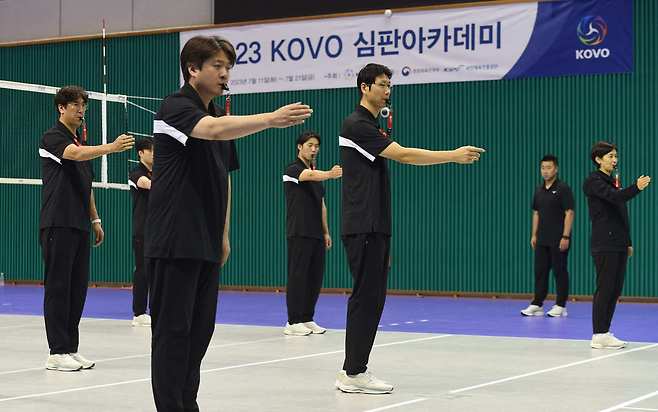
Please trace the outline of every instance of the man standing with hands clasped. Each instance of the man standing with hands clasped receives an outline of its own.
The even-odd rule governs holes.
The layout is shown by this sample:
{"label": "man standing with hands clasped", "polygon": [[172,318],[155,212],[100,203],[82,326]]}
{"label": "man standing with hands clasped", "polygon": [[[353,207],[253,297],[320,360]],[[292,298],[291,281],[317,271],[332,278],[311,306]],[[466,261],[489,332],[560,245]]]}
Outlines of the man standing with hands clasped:
{"label": "man standing with hands clasped", "polygon": [[521,310],[521,314],[525,316],[544,316],[542,307],[547,295],[549,274],[552,267],[556,280],[557,291],[556,304],[548,311],[547,316],[554,317],[567,316],[566,304],[569,290],[569,277],[567,267],[567,259],[570,247],[571,234],[574,218],[574,199],[570,187],[564,182],[558,178],[558,158],[549,154],[541,158],[540,165],[543,182],[536,190],[533,198],[532,207],[533,211],[531,245],[535,253],[535,290],[534,299],[526,309]]}

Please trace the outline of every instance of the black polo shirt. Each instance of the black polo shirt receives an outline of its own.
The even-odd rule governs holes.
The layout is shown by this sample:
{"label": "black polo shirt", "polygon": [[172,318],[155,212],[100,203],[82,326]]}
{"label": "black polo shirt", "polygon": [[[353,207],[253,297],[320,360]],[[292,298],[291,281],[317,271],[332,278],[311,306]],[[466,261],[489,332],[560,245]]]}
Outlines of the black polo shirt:
{"label": "black polo shirt", "polygon": [[[235,140],[220,140],[213,142],[213,149],[218,157],[221,158],[228,172],[239,170],[239,162]],[[225,116],[226,114],[225,110],[221,106],[213,105],[214,112],[214,116],[217,117]]]}
{"label": "black polo shirt", "polygon": [[[220,158],[229,173],[230,172],[235,171],[239,169],[239,161],[237,153],[236,145],[234,140],[228,141],[213,141],[213,150],[218,158]],[[217,117],[223,116],[225,114],[221,114]]]}
{"label": "black polo shirt", "polygon": [[573,194],[570,188],[566,183],[556,179],[547,190],[544,183],[537,187],[532,202],[532,210],[539,212],[539,224],[537,232],[537,244],[545,246],[558,246],[563,235],[565,214],[566,210],[574,210],[574,199]]}
{"label": "black polo shirt", "polygon": [[343,170],[342,185],[342,235],[346,235],[376,232],[391,235],[391,204],[390,179],[386,159],[378,155],[394,141],[383,135],[379,128],[376,118],[364,107],[360,105],[344,120],[339,138],[341,165]]}
{"label": "black polo shirt", "polygon": [[591,241],[591,254],[611,252],[626,252],[628,246],[632,245],[630,233],[630,226],[626,203],[640,193],[639,187],[635,184],[621,190],[616,188],[612,177],[600,171],[596,171],[590,174],[583,184],[583,190],[587,198],[590,219],[592,224]]}
{"label": "black polo shirt", "polygon": [[90,227],[90,202],[93,174],[90,161],[81,162],[63,159],[63,154],[66,147],[72,144],[80,145],[80,140],[78,136],[71,133],[62,122],[58,121],[55,125],[44,134],[39,145],[39,155],[41,159],[42,175],[42,201],[40,215],[40,229],[52,227],[65,227],[88,231]]}
{"label": "black polo shirt", "polygon": [[131,171],[129,175],[129,184],[131,195],[133,202],[133,236],[143,238],[144,234],[144,228],[147,210],[148,199],[150,190],[138,187],[137,183],[142,176],[152,180],[152,173],[141,161],[138,166]]}
{"label": "black polo shirt", "polygon": [[299,176],[305,169],[309,169],[300,158],[286,167],[283,176],[284,190],[286,201],[286,234],[288,238],[293,237],[306,237],[310,238],[323,239],[324,235],[322,224],[322,202],[325,192],[323,183],[314,181],[300,181]]}
{"label": "black polo shirt", "polygon": [[232,156],[225,152],[234,145],[194,138],[189,135],[202,117],[220,115],[212,102],[206,108],[197,92],[187,83],[180,90],[164,99],[154,121],[154,150],[153,183],[150,194],[145,233],[145,256],[152,258],[169,258],[192,259],[219,262],[227,207],[228,173],[224,162]]}

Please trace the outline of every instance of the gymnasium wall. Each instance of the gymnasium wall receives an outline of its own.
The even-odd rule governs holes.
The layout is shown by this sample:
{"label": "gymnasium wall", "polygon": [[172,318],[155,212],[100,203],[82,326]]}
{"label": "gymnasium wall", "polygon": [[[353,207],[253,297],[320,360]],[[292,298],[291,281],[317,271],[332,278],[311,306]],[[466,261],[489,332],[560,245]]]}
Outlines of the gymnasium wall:
{"label": "gymnasium wall", "polygon": [[105,18],[107,33],[134,31],[160,28],[212,24],[214,12],[214,0],[185,0],[183,8],[179,0],[115,0],[111,1],[97,0],[0,0],[0,43],[5,42],[51,38],[66,36],[97,34],[101,31],[103,18]]}
{"label": "gymnasium wall", "polygon": [[[602,138],[619,144],[622,184],[631,184],[639,174],[656,175],[656,137],[658,133],[658,54],[656,49],[658,6],[653,0],[635,1],[635,72],[630,75],[615,75],[400,86],[392,91],[396,118],[394,138],[403,145],[445,149],[465,144],[483,145],[489,152],[474,166],[446,165],[428,168],[391,164],[394,224],[389,288],[408,291],[498,293],[530,293],[533,289],[533,255],[529,245],[532,193],[540,180],[538,160],[548,151],[560,157],[560,176],[572,187],[576,200],[576,218],[570,255],[571,294],[590,295],[594,287],[594,274],[589,249],[589,221],[581,184],[593,168],[588,156],[592,143]],[[281,177],[284,167],[295,158],[294,139],[303,129],[269,130],[238,142],[241,169],[233,174],[232,257],[220,276],[223,286],[281,287],[286,281],[285,211]],[[109,93],[163,97],[178,86],[178,33],[109,39]],[[100,42],[94,40],[0,49],[0,79],[52,85],[79,83],[91,90],[101,90]],[[38,244],[39,186],[0,185],[0,270],[10,280],[41,281],[42,269]],[[40,136],[55,120],[51,97],[22,95],[0,90],[4,110],[0,111],[0,177],[41,177],[37,149]],[[288,102],[303,101],[315,109],[314,117],[303,127],[318,130],[323,137],[319,166],[326,169],[338,161],[337,137],[342,119],[358,104],[356,88],[234,96],[233,113],[240,114],[268,111]],[[133,262],[130,243],[131,205],[128,191],[96,189],[95,194],[107,237],[105,244],[92,251],[92,282],[130,283]],[[629,261],[625,296],[658,297],[657,188],[651,187],[629,204],[636,255]],[[340,181],[326,182],[329,222],[336,247],[328,253],[324,288],[350,288],[351,282],[339,236]],[[111,156],[109,175],[112,182],[126,183],[129,154]],[[151,133],[151,115],[131,107],[128,113],[129,129]],[[111,107],[110,136],[124,131],[123,106]],[[91,106],[89,116],[92,140],[98,142],[98,107]],[[100,159],[93,164],[98,174]]]}

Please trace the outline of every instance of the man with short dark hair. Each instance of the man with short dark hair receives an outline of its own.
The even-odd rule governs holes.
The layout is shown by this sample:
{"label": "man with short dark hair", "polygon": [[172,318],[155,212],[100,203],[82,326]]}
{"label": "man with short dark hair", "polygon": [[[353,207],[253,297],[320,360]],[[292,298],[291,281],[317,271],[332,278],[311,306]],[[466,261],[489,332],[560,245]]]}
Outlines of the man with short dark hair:
{"label": "man with short dark hair", "polygon": [[327,219],[327,210],[324,198],[325,191],[321,182],[330,179],[338,179],[342,174],[341,166],[335,165],[328,171],[316,170],[316,162],[320,147],[320,136],[317,132],[309,131],[301,134],[296,142],[298,153],[297,159],[286,168],[283,178],[286,201],[286,229],[288,252],[288,278],[286,290],[288,321],[284,329],[285,335],[301,336],[326,333],[326,329],[320,326],[314,321],[315,307],[321,289],[324,271],[325,251],[333,247]]}
{"label": "man with short dark hair", "polygon": [[343,392],[376,394],[393,392],[393,385],[376,378],[366,369],[385,302],[386,294],[391,232],[391,203],[390,182],[387,159],[414,165],[431,165],[451,162],[469,164],[476,162],[485,150],[467,145],[451,151],[436,151],[404,147],[395,142],[379,129],[377,118],[381,109],[385,107],[390,97],[392,71],[384,65],[368,64],[358,73],[357,84],[360,95],[360,105],[344,120],[339,141],[343,177],[342,192],[342,238],[354,284],[348,304],[344,363],[334,385]]}
{"label": "man with short dark hair", "polygon": [[613,335],[609,330],[617,303],[623,289],[627,261],[633,254],[628,213],[626,203],[648,187],[651,181],[651,177],[641,175],[633,185],[622,189],[619,181],[612,176],[618,165],[617,149],[615,145],[600,141],[592,147],[590,158],[598,170],[591,173],[582,186],[587,197],[590,219],[592,224],[591,239],[591,249],[597,276],[592,311],[593,334],[590,346],[596,349],[621,349],[627,344]]}
{"label": "man with short dark hair", "polygon": [[129,184],[133,205],[133,235],[132,239],[135,264],[133,276],[133,300],[132,305],[133,315],[132,326],[151,326],[151,319],[147,312],[148,294],[150,286],[144,266],[144,230],[149,194],[151,187],[153,160],[153,143],[150,137],[137,141],[135,146],[139,159],[139,164],[129,173]]}
{"label": "man with short dark hair", "polygon": [[150,192],[145,237],[145,260],[147,275],[151,281],[152,353],[151,361],[153,393],[157,411],[198,411],[197,396],[200,380],[200,366],[214,331],[218,289],[218,271],[228,257],[229,180],[228,145],[218,145],[216,141],[237,139],[272,127],[281,128],[303,123],[313,112],[308,106],[297,103],[284,106],[273,112],[246,116],[221,116],[212,102],[213,98],[221,95],[229,80],[229,73],[236,60],[235,50],[229,41],[216,37],[196,36],[188,41],[181,51],[180,62],[185,82],[182,88],[164,99],[154,121],[154,146],[153,185]]}
{"label": "man with short dark hair", "polygon": [[540,170],[543,180],[542,184],[536,188],[532,203],[532,226],[531,245],[535,253],[535,289],[534,298],[530,305],[521,311],[522,316],[544,316],[543,304],[548,292],[548,284],[549,274],[552,267],[556,280],[556,303],[546,314],[551,317],[567,316],[566,303],[568,298],[569,282],[567,262],[574,216],[574,199],[570,187],[564,182],[558,178],[558,160],[556,156],[548,154],[543,157],[540,162]]}
{"label": "man with short dark hair", "polygon": [[46,364],[46,369],[60,371],[74,371],[91,368],[96,364],[78,353],[79,339],[79,324],[86,298],[89,276],[89,233],[90,221],[95,237],[94,245],[98,246],[103,242],[104,234],[92,191],[93,174],[89,160],[109,154],[129,150],[135,143],[131,136],[121,135],[112,143],[95,146],[86,146],[76,131],[82,124],[87,107],[88,95],[80,86],[65,86],[55,94],[55,107],[59,116],[54,126],[43,134],[39,148],[42,171],[42,200],[40,216],[40,244],[44,261],[44,317],[50,354]]}

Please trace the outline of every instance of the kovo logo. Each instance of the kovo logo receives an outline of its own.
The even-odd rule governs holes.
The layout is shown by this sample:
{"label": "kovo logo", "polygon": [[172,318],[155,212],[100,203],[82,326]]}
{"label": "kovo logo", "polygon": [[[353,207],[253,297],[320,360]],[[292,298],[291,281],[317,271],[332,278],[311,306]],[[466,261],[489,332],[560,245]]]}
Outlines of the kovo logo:
{"label": "kovo logo", "polygon": [[[608,33],[608,28],[607,24],[603,18],[599,16],[584,16],[581,20],[577,28],[577,34],[580,41],[586,46],[593,47],[601,45],[604,41]],[[576,50],[576,60],[588,60],[593,59],[608,58],[612,52],[607,48],[593,48],[591,49],[584,49]]]}

